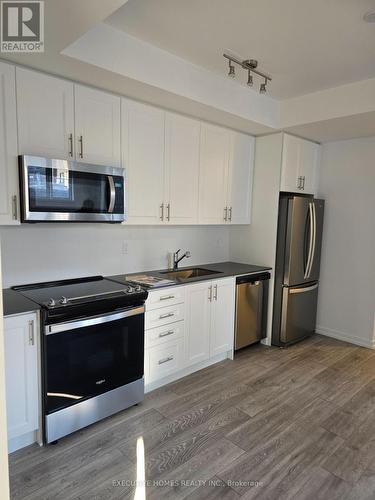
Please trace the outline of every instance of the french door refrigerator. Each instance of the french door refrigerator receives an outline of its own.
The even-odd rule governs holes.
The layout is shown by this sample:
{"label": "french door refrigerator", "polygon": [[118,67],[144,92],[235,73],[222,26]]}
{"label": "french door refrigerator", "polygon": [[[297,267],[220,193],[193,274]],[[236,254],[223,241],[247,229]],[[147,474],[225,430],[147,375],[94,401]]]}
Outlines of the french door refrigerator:
{"label": "french door refrigerator", "polygon": [[277,240],[273,318],[272,333],[272,345],[286,346],[304,338],[315,332],[319,277],[323,219],[324,211],[324,200],[316,199],[310,196],[300,196],[282,193],[279,202],[279,210]]}

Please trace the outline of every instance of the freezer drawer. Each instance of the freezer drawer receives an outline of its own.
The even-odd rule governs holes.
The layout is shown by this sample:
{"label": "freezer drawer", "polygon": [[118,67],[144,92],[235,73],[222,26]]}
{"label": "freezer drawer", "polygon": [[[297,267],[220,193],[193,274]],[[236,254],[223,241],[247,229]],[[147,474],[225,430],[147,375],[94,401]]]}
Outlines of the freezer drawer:
{"label": "freezer drawer", "polygon": [[236,313],[235,336],[235,350],[237,350],[259,341],[266,336],[265,321],[265,312],[267,301],[268,281],[269,273],[265,279],[259,279],[255,281],[241,283],[237,281],[236,292]]}
{"label": "freezer drawer", "polygon": [[318,282],[312,284],[295,287],[284,287],[282,294],[282,306],[281,327],[280,338],[281,342],[286,344],[297,341],[314,333],[315,329],[317,307],[318,289]]}

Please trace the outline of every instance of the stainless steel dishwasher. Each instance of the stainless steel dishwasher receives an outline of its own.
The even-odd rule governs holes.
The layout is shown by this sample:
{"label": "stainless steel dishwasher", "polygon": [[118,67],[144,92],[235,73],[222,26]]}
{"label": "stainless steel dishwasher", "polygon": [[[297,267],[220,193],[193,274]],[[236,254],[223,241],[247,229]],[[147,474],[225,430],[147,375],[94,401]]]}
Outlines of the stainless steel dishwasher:
{"label": "stainless steel dishwasher", "polygon": [[260,274],[241,276],[236,279],[236,311],[235,334],[235,350],[237,350],[257,342],[266,337],[267,317],[268,291],[268,282],[270,277],[270,273],[260,273]]}

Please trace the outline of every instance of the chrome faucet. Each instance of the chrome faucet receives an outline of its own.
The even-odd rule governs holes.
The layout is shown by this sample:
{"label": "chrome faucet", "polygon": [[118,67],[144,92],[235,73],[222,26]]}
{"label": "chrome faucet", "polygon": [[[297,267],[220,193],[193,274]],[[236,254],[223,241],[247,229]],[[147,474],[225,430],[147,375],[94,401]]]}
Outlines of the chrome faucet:
{"label": "chrome faucet", "polygon": [[178,269],[178,265],[180,261],[186,257],[186,258],[190,258],[191,254],[190,251],[186,251],[180,258],[179,256],[179,252],[182,250],[180,249],[173,253],[173,269],[176,270]]}

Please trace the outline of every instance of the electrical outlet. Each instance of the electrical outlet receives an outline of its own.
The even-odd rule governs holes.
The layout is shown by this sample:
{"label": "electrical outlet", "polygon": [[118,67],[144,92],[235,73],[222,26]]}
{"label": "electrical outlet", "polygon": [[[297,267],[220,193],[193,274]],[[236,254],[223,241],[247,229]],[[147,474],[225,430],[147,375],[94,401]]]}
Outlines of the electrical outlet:
{"label": "electrical outlet", "polygon": [[128,253],[128,244],[125,240],[122,244],[122,253],[123,255],[127,255]]}

